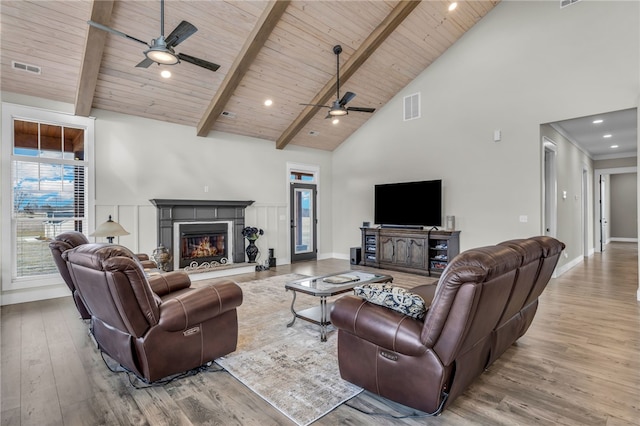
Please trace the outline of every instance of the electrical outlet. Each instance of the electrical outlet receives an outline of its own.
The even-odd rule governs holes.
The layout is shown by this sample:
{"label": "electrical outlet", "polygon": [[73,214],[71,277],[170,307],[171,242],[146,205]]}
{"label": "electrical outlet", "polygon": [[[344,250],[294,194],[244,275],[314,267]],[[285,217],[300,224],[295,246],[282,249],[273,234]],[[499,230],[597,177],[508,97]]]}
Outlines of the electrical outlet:
{"label": "electrical outlet", "polygon": [[522,215],[519,217],[519,221],[523,223],[529,222],[528,221],[528,216],[526,215]]}

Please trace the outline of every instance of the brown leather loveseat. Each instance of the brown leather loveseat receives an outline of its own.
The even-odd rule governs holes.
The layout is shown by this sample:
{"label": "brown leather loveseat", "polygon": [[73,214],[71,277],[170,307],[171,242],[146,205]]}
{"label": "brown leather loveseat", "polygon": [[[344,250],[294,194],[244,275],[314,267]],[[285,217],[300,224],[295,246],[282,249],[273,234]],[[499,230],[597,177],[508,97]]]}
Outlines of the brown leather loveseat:
{"label": "brown leather loveseat", "polygon": [[236,308],[243,302],[241,288],[231,280],[221,279],[200,288],[192,288],[188,274],[182,271],[159,274],[148,277],[139,261],[131,251],[122,246],[111,244],[84,244],[63,253],[62,258],[67,262],[72,279],[91,316],[91,330],[100,350],[145,381],[152,382],[176,374],[191,370],[236,350],[238,332]]}
{"label": "brown leather loveseat", "polygon": [[429,413],[439,413],[468,387],[471,382],[527,331],[537,310],[538,298],[549,281],[565,244],[553,238],[540,236],[527,239],[507,241],[497,245],[468,250],[455,257],[444,271],[437,285],[418,286],[409,292],[420,295],[426,302],[427,310],[424,319],[418,319],[350,294],[337,300],[331,312],[331,321],[338,329],[338,354],[340,373],[343,378],[371,392],[405,405]]}

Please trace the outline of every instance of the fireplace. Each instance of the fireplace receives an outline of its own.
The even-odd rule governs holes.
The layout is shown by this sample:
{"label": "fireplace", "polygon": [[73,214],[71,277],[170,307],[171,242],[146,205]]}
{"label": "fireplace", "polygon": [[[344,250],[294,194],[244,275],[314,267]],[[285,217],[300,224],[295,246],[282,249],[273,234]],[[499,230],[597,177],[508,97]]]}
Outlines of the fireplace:
{"label": "fireplace", "polygon": [[[173,255],[172,271],[190,265],[190,259],[194,250],[197,257],[192,260],[201,263],[215,262],[222,263],[221,259],[227,259],[227,263],[245,263],[244,241],[242,230],[245,226],[245,208],[253,203],[253,201],[184,200],[175,199],[153,199],[149,201],[157,207],[158,246],[162,245]],[[184,256],[180,253],[183,245],[180,227],[184,225],[194,226],[186,231],[192,234],[187,238],[186,247],[192,246],[191,252]],[[189,241],[189,238],[196,238],[198,233],[202,233],[202,239],[207,236],[209,240]],[[200,225],[209,226],[209,230],[200,227]],[[194,245],[200,248],[198,252]]]}
{"label": "fireplace", "polygon": [[217,262],[223,264],[228,262],[228,250],[227,246],[228,242],[228,223],[180,223],[176,224],[179,238],[179,243],[176,248],[178,253],[177,257],[178,267],[183,268],[190,266],[197,266],[203,263],[208,263]]}

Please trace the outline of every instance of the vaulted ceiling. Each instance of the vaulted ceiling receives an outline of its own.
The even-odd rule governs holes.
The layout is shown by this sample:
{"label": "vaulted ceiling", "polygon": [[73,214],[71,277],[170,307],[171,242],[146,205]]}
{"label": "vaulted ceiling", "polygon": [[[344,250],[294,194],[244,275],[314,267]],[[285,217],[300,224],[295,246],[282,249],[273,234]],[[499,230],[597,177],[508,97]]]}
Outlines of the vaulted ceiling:
{"label": "vaulted ceiling", "polygon": [[[169,34],[183,19],[191,23],[199,30],[175,47],[176,52],[197,57],[220,65],[216,73],[185,61],[171,66],[154,64],[147,68],[135,67],[145,57],[143,44],[86,24],[91,20],[148,43],[161,34],[161,2],[132,0],[60,1],[2,1],[0,5],[1,45],[1,90],[73,104],[77,115],[90,115],[91,107],[191,126],[200,137],[218,131],[275,141],[278,150],[293,145],[332,151],[375,114],[352,111],[337,124],[325,118],[329,109],[302,105],[311,104],[330,105],[336,98],[336,57],[332,47],[340,44],[340,97],[349,90],[357,95],[348,105],[379,109],[434,61],[500,1],[460,1],[456,10],[448,11],[451,1],[325,1],[165,0],[164,33]],[[159,75],[164,68],[173,74],[168,80]],[[26,71],[24,65],[37,67],[41,73]],[[274,102],[269,108],[263,104],[268,98]]]}

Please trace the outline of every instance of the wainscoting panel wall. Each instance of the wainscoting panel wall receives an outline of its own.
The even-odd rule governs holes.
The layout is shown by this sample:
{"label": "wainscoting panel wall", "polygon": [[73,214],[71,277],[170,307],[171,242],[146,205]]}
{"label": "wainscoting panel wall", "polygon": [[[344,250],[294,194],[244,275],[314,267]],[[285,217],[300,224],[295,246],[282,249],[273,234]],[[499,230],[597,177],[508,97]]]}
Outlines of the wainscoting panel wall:
{"label": "wainscoting panel wall", "polygon": [[[157,231],[157,208],[150,203],[146,205],[95,205],[95,227],[107,220],[110,214],[113,220],[121,224],[131,235],[114,238],[114,242],[122,245],[135,252],[145,253],[151,255],[157,246],[158,242]],[[268,248],[274,248],[278,264],[286,264],[290,263],[289,248],[289,228],[287,220],[288,208],[287,204],[261,204],[255,203],[245,209],[245,226],[253,226],[263,229],[265,233],[256,243],[261,253],[256,261],[263,264],[268,258]],[[105,242],[107,238],[95,238],[96,242]]]}
{"label": "wainscoting panel wall", "polygon": [[264,234],[256,243],[261,253],[256,262],[263,263],[268,259],[268,249],[273,247],[278,264],[286,264],[290,263],[289,245],[289,227],[287,219],[288,211],[288,206],[285,204],[261,204],[255,203],[246,209],[245,222],[246,226],[254,226],[264,230]]}

